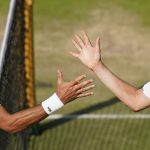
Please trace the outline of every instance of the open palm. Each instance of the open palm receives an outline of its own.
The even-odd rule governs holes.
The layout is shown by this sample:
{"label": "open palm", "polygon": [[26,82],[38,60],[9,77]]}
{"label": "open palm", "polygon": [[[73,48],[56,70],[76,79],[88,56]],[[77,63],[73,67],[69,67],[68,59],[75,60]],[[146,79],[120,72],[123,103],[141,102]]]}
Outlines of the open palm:
{"label": "open palm", "polygon": [[75,35],[73,40],[72,41],[75,46],[78,50],[79,51],[78,53],[72,52],[70,52],[73,56],[79,58],[82,63],[91,69],[92,69],[97,65],[101,58],[100,53],[100,40],[99,36],[96,40],[96,42],[95,46],[92,46],[92,45],[88,37],[88,36],[84,31],[83,36],[83,40],[77,35]]}

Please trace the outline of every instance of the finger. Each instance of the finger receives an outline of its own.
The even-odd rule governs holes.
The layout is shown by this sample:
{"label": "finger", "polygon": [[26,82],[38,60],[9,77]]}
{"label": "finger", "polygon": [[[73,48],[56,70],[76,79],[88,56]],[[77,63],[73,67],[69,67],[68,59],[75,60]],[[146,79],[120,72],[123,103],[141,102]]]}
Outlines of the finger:
{"label": "finger", "polygon": [[82,75],[80,76],[79,76],[74,80],[79,83],[81,81],[86,78],[86,75]]}
{"label": "finger", "polygon": [[78,53],[70,52],[72,51],[68,52],[73,56],[79,58],[79,54]]}
{"label": "finger", "polygon": [[94,92],[89,92],[87,93],[83,93],[78,95],[77,98],[86,97],[94,94]]}
{"label": "finger", "polygon": [[78,41],[78,45],[79,44],[81,48],[83,48],[85,44],[84,43],[81,38],[77,35],[75,34],[74,36],[77,43]]}
{"label": "finger", "polygon": [[100,50],[100,37],[97,37],[96,41],[96,45],[95,46],[97,50]]}
{"label": "finger", "polygon": [[70,85],[75,85],[79,83],[81,81],[86,78],[86,75],[83,75],[79,76],[74,80],[70,82]]}
{"label": "finger", "polygon": [[83,88],[77,91],[77,95],[78,94],[85,92],[94,88],[96,86],[94,85],[90,85],[90,86]]}
{"label": "finger", "polygon": [[83,33],[84,41],[86,45],[92,46],[92,45],[86,32],[84,31]]}
{"label": "finger", "polygon": [[57,84],[61,84],[63,81],[63,77],[62,73],[58,68],[57,73]]}
{"label": "finger", "polygon": [[88,81],[83,81],[82,83],[75,85],[74,89],[77,90],[78,90],[84,87],[93,82],[93,80],[86,80]]}
{"label": "finger", "polygon": [[82,50],[82,49],[78,43],[73,39],[72,38],[72,42],[76,48],[80,51]]}

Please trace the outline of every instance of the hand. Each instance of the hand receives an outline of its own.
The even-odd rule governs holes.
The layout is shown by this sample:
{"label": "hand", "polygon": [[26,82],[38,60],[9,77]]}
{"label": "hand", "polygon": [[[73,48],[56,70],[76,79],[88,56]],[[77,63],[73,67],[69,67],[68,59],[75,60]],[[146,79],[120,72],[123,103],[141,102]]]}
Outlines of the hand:
{"label": "hand", "polygon": [[100,60],[101,62],[101,56],[100,43],[100,39],[101,38],[97,37],[95,46],[92,46],[92,45],[87,34],[84,31],[83,36],[83,41],[78,35],[74,35],[74,38],[72,40],[73,43],[77,49],[78,49],[79,53],[70,52],[73,56],[79,58],[81,62],[92,70],[93,70],[93,69],[99,62]]}
{"label": "hand", "polygon": [[63,79],[62,74],[58,69],[57,76],[57,92],[56,92],[58,96],[64,104],[65,104],[74,100],[77,98],[89,96],[93,94],[93,92],[89,92],[85,93],[87,91],[94,88],[96,86],[94,85],[88,85],[93,82],[93,80],[89,80],[83,81],[82,80],[86,78],[86,75],[82,75],[73,80],[69,82],[64,82]]}

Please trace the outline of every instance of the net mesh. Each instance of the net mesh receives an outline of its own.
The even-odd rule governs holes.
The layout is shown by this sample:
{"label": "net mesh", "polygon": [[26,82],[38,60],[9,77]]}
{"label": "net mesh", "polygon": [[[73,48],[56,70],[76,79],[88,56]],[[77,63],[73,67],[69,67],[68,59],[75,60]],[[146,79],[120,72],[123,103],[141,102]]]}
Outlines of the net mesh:
{"label": "net mesh", "polygon": [[[32,58],[33,54],[32,47],[33,49],[32,42],[32,5],[31,1],[27,0],[14,0],[15,4],[14,10],[11,18],[10,29],[8,32],[9,34],[5,47],[5,52],[3,58],[1,74],[0,83],[0,102],[10,113],[14,113],[26,108],[34,105],[33,76],[32,78],[33,72],[33,62]],[[0,130],[0,149],[5,150],[26,150],[28,146],[30,131],[32,130],[28,129],[22,132],[12,135]]]}
{"label": "net mesh", "polygon": [[[47,150],[45,149],[60,150],[70,149],[73,150],[141,150],[141,149],[145,150],[149,150],[150,144],[150,135],[149,137],[150,132],[149,128],[150,122],[150,118],[149,114],[150,110],[145,110],[136,114],[130,110],[116,99],[117,98],[112,98],[96,104],[87,107],[81,110],[79,110],[68,115],[60,116],[57,113],[52,119],[45,122],[41,124],[41,128],[43,132],[39,137],[33,136],[30,144],[30,150]],[[81,116],[84,115],[84,117]]]}

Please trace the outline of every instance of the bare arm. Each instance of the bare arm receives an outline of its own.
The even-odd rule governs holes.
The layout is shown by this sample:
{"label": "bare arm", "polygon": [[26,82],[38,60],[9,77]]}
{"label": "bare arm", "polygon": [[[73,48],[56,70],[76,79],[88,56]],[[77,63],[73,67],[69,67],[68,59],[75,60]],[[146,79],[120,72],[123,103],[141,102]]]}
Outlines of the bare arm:
{"label": "bare arm", "polygon": [[18,112],[14,114],[9,114],[3,106],[0,106],[0,128],[8,132],[9,133],[15,133],[20,131],[37,122],[47,117],[48,116],[45,112],[42,106],[40,105],[36,106],[32,108],[29,108],[25,110]]}
{"label": "bare arm", "polygon": [[[18,132],[39,121],[47,117],[48,115],[45,111],[41,105],[36,106],[32,108],[29,108],[19,112],[13,114],[9,114],[4,107],[0,105],[0,129],[10,133],[14,133]],[[82,97],[89,96],[93,94],[93,92],[85,92],[87,91],[95,87],[93,86],[95,85],[88,85],[94,81],[90,80],[81,81],[87,77],[84,75],[82,75],[73,80],[69,82],[64,82],[63,79],[62,74],[59,70],[58,72],[57,83],[57,88],[56,92],[58,97],[59,97],[63,104],[66,104],[80,97]]]}
{"label": "bare arm", "polygon": [[143,94],[142,89],[138,89],[133,86],[122,80],[113,73],[106,67],[102,61],[101,56],[100,42],[100,38],[99,37],[97,38],[95,46],[92,46],[92,45],[86,33],[83,33],[83,40],[77,35],[76,34],[73,40],[72,39],[73,43],[79,51],[79,53],[77,53],[71,52],[72,55],[80,59],[83,64],[85,65],[95,73],[98,77],[114,94],[124,103],[128,106],[134,111],[138,111],[146,108],[150,106],[150,98],[147,97]]}
{"label": "bare arm", "polygon": [[139,111],[146,108],[150,106],[150,99],[143,94],[142,89],[138,89],[135,87],[122,80],[114,74],[103,64],[99,63],[98,65],[93,68],[93,70],[95,73],[108,88],[124,103],[134,111]]}

